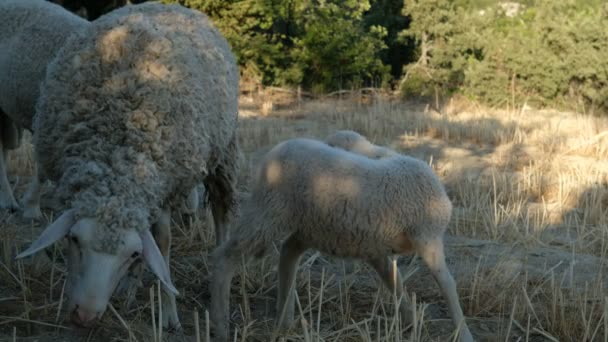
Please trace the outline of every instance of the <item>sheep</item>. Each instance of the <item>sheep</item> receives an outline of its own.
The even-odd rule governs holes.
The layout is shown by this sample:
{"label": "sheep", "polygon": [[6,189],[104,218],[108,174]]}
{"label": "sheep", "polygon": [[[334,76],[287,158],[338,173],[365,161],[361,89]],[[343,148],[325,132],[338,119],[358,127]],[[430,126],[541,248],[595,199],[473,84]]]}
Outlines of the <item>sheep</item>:
{"label": "sheep", "polygon": [[350,130],[339,130],[330,135],[324,140],[326,144],[332,147],[336,147],[348,151],[361,154],[373,159],[380,159],[386,157],[396,156],[398,153],[385,147],[374,145],[366,138],[357,132]]}
{"label": "sheep", "polygon": [[[0,4],[0,193],[0,208],[15,210],[20,207],[15,199],[7,177],[6,166],[8,151],[19,147],[23,129],[31,130],[36,101],[39,95],[39,85],[46,72],[47,65],[57,53],[67,38],[73,33],[87,26],[88,22],[57,5],[43,0],[2,0]],[[34,206],[29,205],[30,200],[27,195],[24,201],[26,206],[24,216],[33,218],[41,216]]]}
{"label": "sheep", "polygon": [[[240,260],[264,255],[272,241],[281,240],[280,259],[278,267],[277,325],[283,329],[292,321],[294,313],[294,300],[293,289],[297,265],[302,254],[310,248],[338,257],[362,259],[372,266],[387,287],[401,298],[402,290],[400,276],[394,280],[390,255],[417,252],[428,266],[441,289],[455,326],[462,324],[459,340],[468,342],[473,340],[460,307],[455,283],[445,263],[443,236],[451,216],[452,205],[441,183],[427,163],[402,154],[376,160],[359,154],[332,147],[320,141],[306,138],[294,138],[278,144],[267,153],[257,167],[249,196],[239,207],[239,214],[230,230],[230,237],[212,252],[213,267],[210,286],[211,296],[210,314],[216,337],[223,342],[228,338],[229,291],[232,277]],[[402,301],[400,310],[406,322],[411,322],[413,316],[406,301]]]}
{"label": "sheep", "polygon": [[66,290],[69,300],[67,311],[72,321],[81,326],[92,326],[104,313],[114,290],[129,268],[143,261],[163,284],[164,328],[181,328],[174,298],[178,292],[171,280],[169,265],[171,239],[170,212],[181,204],[196,184],[205,184],[219,241],[225,238],[225,226],[235,210],[235,183],[240,155],[236,132],[239,76],[235,58],[228,43],[205,15],[178,5],[146,3],[122,7],[95,20],[90,26],[71,37],[48,67],[36,108],[33,140],[41,178],[56,181],[54,200],[64,211],[18,258],[31,255],[64,237],[68,237],[68,279]]}

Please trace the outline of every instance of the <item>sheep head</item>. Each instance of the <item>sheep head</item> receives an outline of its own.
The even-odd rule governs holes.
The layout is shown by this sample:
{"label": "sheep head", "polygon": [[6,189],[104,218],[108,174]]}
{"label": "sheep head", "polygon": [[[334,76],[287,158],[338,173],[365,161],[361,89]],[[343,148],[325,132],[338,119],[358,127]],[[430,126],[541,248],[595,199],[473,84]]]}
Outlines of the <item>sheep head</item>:
{"label": "sheep head", "polygon": [[68,312],[71,316],[71,320],[76,324],[87,327],[93,325],[104,313],[111,297],[119,282],[126,274],[130,267],[137,261],[143,259],[152,271],[170,292],[178,293],[171,281],[169,269],[149,229],[141,233],[134,229],[124,229],[119,236],[119,240],[111,252],[99,248],[99,241],[104,239],[103,229],[97,229],[99,223],[94,219],[89,218],[75,219],[75,210],[71,209],[64,213],[43,231],[37,240],[26,250],[18,255],[17,259],[29,256],[49,246],[63,238],[68,239],[68,270],[66,292],[68,296]]}

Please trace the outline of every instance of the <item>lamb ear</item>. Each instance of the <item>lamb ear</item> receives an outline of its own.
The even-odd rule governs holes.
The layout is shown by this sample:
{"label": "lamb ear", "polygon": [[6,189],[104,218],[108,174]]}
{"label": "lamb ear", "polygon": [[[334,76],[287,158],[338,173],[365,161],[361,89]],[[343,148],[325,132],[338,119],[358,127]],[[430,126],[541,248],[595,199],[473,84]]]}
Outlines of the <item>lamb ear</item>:
{"label": "lamb ear", "polygon": [[75,223],[75,209],[70,209],[66,211],[49,226],[41,233],[37,240],[32,243],[28,249],[16,256],[16,260],[33,254],[43,249],[64,237],[70,230]]}
{"label": "lamb ear", "polygon": [[146,232],[141,234],[143,246],[143,257],[150,269],[170,291],[179,296],[179,293],[173,284],[171,278],[169,268],[164,259],[149,229]]}

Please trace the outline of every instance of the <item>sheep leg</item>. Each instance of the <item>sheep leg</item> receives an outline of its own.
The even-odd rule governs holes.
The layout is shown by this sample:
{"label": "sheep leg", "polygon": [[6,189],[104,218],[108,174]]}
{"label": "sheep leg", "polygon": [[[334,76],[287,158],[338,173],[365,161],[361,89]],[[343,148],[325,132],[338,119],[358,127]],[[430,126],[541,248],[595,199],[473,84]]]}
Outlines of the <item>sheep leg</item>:
{"label": "sheep leg", "polygon": [[[227,234],[226,224],[228,219],[229,202],[231,195],[227,192],[223,192],[226,188],[224,187],[225,183],[221,181],[221,175],[216,175],[212,176],[208,176],[212,178],[208,184],[209,191],[211,210],[214,222],[216,245],[217,246],[226,240]],[[225,193],[226,197],[223,197]]]}
{"label": "sheep leg", "polygon": [[238,239],[230,238],[216,249],[212,254],[213,264],[212,274],[210,286],[210,295],[211,299],[210,312],[210,318],[214,334],[214,341],[219,341],[226,342],[229,337],[229,323],[230,293],[231,283],[239,261],[243,254],[242,250],[238,248],[240,246]]}
{"label": "sheep leg", "polygon": [[399,269],[394,270],[391,258],[383,256],[385,257],[373,258],[368,259],[367,262],[376,272],[384,284],[390,291],[392,293],[394,293],[399,301],[399,309],[402,319],[402,321],[406,326],[412,324],[413,320],[413,314],[411,306],[403,290],[403,281]]}
{"label": "sheep leg", "polygon": [[279,283],[277,301],[277,325],[282,329],[287,329],[290,325],[294,318],[295,298],[295,276],[300,258],[307,248],[304,245],[295,235],[292,235],[282,244],[278,269]]}
{"label": "sheep leg", "polygon": [[439,238],[432,240],[416,244],[418,253],[429,268],[431,272],[442,291],[444,298],[447,302],[449,312],[456,327],[462,325],[460,331],[460,342],[472,342],[473,338],[466,324],[462,310],[460,306],[455,282],[447,267],[445,260],[444,247],[443,240]]}
{"label": "sheep leg", "polygon": [[125,294],[126,298],[123,307],[124,310],[127,311],[131,309],[134,302],[135,302],[136,292],[139,287],[142,287],[142,280],[144,268],[144,264],[140,259],[131,266],[127,274],[120,281],[117,287],[116,292],[118,294]]}
{"label": "sheep leg", "polygon": [[26,193],[23,198],[24,208],[24,217],[31,219],[37,219],[42,217],[40,206],[40,178],[38,168],[38,164],[34,161],[34,173],[31,181],[29,185]]}
{"label": "sheep leg", "polygon": [[126,296],[127,298],[125,303],[125,307],[128,311],[132,308],[136,298],[136,293],[137,289],[143,285],[142,282],[144,267],[144,263],[140,261],[135,265],[131,269],[129,273],[129,282],[128,286],[126,290]]}
{"label": "sheep leg", "polygon": [[187,214],[191,215],[192,217],[196,217],[196,213],[198,208],[199,208],[200,202],[197,186],[194,186],[191,190],[188,197],[187,201],[186,210]]}
{"label": "sheep leg", "polygon": [[230,143],[228,147],[228,157],[223,158],[215,170],[205,180],[205,186],[208,192],[209,199],[214,220],[216,240],[216,246],[227,240],[228,233],[226,227],[230,218],[236,209],[236,180],[238,168],[236,157],[238,154],[238,148],[235,135]]}
{"label": "sheep leg", "polygon": [[[19,208],[18,204],[13,195],[13,191],[7,176],[7,170],[6,163],[8,155],[8,146],[5,146],[5,141],[2,141],[8,138],[5,135],[4,128],[0,127],[3,131],[0,131],[0,151],[1,149],[0,158],[0,208],[3,209],[17,210]],[[6,121],[1,119],[4,114],[0,113],[0,121],[4,125]]]}
{"label": "sheep leg", "polygon": [[[170,266],[171,229],[170,228],[171,218],[169,210],[163,210],[157,223],[153,225],[152,232],[161,253],[163,255],[168,266]],[[167,329],[171,328],[177,330],[181,330],[181,324],[177,312],[176,299],[174,294],[168,289],[163,286],[161,297],[163,312],[163,327]]]}

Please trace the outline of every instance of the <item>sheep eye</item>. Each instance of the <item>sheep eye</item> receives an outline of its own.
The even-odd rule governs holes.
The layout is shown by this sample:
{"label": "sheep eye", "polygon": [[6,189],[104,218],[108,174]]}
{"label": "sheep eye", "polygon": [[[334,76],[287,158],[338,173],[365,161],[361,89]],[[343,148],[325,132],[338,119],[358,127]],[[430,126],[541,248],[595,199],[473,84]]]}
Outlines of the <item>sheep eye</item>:
{"label": "sheep eye", "polygon": [[79,244],[78,238],[76,236],[72,235],[70,235],[70,238],[69,236],[71,242],[77,245]]}
{"label": "sheep eye", "polygon": [[139,257],[140,253],[138,252],[133,252],[131,256],[132,259],[135,259]]}

